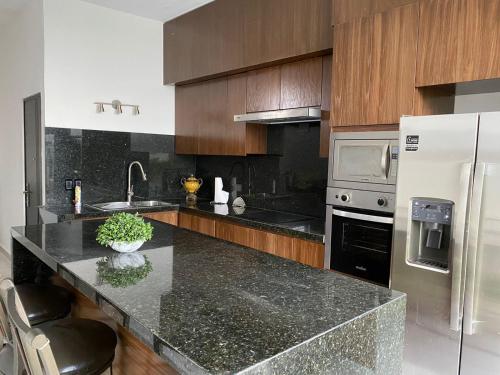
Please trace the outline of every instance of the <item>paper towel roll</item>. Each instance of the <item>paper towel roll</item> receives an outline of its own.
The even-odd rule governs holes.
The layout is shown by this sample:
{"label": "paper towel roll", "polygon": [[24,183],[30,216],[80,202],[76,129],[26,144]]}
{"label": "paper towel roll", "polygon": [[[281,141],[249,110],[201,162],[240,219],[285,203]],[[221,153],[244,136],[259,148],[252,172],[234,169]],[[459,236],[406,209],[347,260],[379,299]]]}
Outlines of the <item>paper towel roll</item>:
{"label": "paper towel roll", "polygon": [[215,177],[214,186],[214,190],[215,192],[220,191],[223,189],[223,182],[221,177]]}
{"label": "paper towel roll", "polygon": [[229,198],[229,192],[227,192],[222,190],[220,191],[216,191],[214,195],[214,203],[219,204],[225,204],[228,202]]}

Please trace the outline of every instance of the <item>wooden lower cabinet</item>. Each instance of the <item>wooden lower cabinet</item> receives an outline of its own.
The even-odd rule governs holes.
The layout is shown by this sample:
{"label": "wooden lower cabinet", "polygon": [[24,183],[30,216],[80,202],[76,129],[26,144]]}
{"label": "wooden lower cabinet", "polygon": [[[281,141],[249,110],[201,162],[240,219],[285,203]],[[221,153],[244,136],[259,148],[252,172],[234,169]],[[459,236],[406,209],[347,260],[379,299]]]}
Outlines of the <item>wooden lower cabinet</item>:
{"label": "wooden lower cabinet", "polygon": [[144,216],[152,219],[174,225],[213,237],[268,253],[305,264],[317,268],[323,268],[324,250],[324,244],[266,231],[232,223],[228,221],[213,218],[201,215],[184,212],[168,211],[170,212],[161,212],[144,214]]}
{"label": "wooden lower cabinet", "polygon": [[178,226],[182,228],[187,229],[194,231],[214,237],[215,237],[216,229],[215,225],[216,221],[213,219],[202,216],[189,214],[184,212],[179,212],[178,217]]}
{"label": "wooden lower cabinet", "polygon": [[178,225],[178,211],[169,211],[165,212],[161,212],[147,213],[141,216],[145,217],[162,222],[176,226]]}
{"label": "wooden lower cabinet", "polygon": [[318,268],[323,268],[324,250],[324,244],[314,242],[279,234],[247,227],[223,221],[216,220],[216,233],[215,237],[244,246],[252,248],[311,266]]}

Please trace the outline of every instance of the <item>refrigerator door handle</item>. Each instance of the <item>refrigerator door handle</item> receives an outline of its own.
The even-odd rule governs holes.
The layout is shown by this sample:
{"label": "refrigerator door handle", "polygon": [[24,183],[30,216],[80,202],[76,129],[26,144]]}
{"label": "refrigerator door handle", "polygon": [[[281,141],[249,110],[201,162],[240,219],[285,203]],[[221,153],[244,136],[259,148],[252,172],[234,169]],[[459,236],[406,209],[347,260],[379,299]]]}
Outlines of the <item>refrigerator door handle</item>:
{"label": "refrigerator door handle", "polygon": [[467,257],[466,274],[464,300],[464,306],[463,329],[464,334],[470,335],[474,335],[474,305],[476,282],[476,264],[479,244],[480,222],[480,216],[483,194],[483,189],[487,166],[487,163],[477,163],[474,182],[474,188],[471,205],[469,230],[469,236],[467,246]]}
{"label": "refrigerator door handle", "polygon": [[453,239],[452,265],[451,284],[450,313],[450,329],[456,331],[460,331],[461,327],[461,319],[462,275],[463,259],[465,243],[465,231],[467,215],[467,208],[471,193],[473,163],[467,163],[462,165],[460,182],[461,190],[464,193],[460,199],[461,205],[457,207],[457,211],[455,214],[455,224],[453,230],[454,234]]}

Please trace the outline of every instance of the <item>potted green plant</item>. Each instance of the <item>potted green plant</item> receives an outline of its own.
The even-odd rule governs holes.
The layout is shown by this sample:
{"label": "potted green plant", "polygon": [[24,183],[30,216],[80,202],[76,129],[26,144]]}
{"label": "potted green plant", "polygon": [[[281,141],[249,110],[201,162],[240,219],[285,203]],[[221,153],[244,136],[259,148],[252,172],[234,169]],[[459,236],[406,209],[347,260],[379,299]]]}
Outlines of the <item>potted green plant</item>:
{"label": "potted green plant", "polygon": [[115,251],[128,253],[138,250],[144,243],[152,238],[153,228],[151,224],[144,221],[144,219],[137,214],[134,215],[129,213],[118,213],[113,215],[97,228],[97,242],[104,246],[109,246]]}

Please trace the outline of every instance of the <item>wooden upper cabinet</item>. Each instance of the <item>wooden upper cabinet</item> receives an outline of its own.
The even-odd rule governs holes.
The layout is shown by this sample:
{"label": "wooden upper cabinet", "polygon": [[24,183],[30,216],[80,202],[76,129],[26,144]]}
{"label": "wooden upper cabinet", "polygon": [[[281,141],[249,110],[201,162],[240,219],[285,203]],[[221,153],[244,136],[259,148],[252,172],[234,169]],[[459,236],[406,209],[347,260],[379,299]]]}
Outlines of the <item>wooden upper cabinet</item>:
{"label": "wooden upper cabinet", "polygon": [[418,0],[332,0],[332,24],[335,25],[353,21],[356,19],[387,11],[400,6],[418,2]]}
{"label": "wooden upper cabinet", "polygon": [[175,83],[189,80],[199,77],[208,76],[212,72],[220,72],[235,69],[243,65],[243,52],[241,46],[244,35],[244,26],[241,21],[244,13],[245,0],[217,0],[172,20],[164,24],[164,83]]}
{"label": "wooden upper cabinet", "polygon": [[495,78],[500,78],[500,0],[427,0],[420,3],[420,30],[416,84],[418,87]]}
{"label": "wooden upper cabinet", "polygon": [[238,123],[234,122],[234,115],[244,113],[246,109],[247,79],[246,74],[240,74],[187,85],[176,86],[176,111],[175,115],[176,137],[176,154],[203,155],[221,155],[242,156],[248,154],[265,154],[267,150],[267,129],[264,125]]}
{"label": "wooden upper cabinet", "polygon": [[418,4],[411,4],[346,23],[335,26],[332,82],[334,86],[332,93],[332,126],[348,126],[390,124],[398,123],[402,115],[413,113],[413,106],[418,26]]}
{"label": "wooden upper cabinet", "polygon": [[179,86],[175,88],[175,152],[178,154],[198,154],[198,123],[200,119],[196,117],[203,111],[202,107],[203,103],[199,100],[200,95],[203,95],[204,84],[192,84],[194,85]]}
{"label": "wooden upper cabinet", "polygon": [[198,154],[205,155],[214,155],[223,154],[226,134],[226,129],[228,126],[226,113],[227,109],[226,105],[228,97],[228,82],[226,78],[211,80],[205,82],[201,85],[203,89],[200,94],[198,101],[202,102],[199,106],[203,109],[197,115],[199,123],[198,128]]}
{"label": "wooden upper cabinet", "polygon": [[322,106],[323,57],[318,57],[299,61],[262,69],[251,71],[247,73],[247,113],[314,106]]}
{"label": "wooden upper cabinet", "polygon": [[267,68],[251,71],[247,73],[247,96],[246,109],[247,113],[264,111],[277,110],[280,108],[281,73],[279,66]]}
{"label": "wooden upper cabinet", "polygon": [[281,93],[280,108],[284,109],[315,106],[321,106],[322,93],[323,59],[319,57],[282,65],[281,70]]}
{"label": "wooden upper cabinet", "polygon": [[331,50],[332,45],[331,26],[331,0],[216,0],[164,24],[164,83],[184,83],[244,70],[270,63]]}
{"label": "wooden upper cabinet", "polygon": [[321,101],[322,117],[320,127],[320,143],[319,156],[325,158],[329,156],[330,136],[331,129],[330,122],[331,97],[332,85],[332,55],[323,57],[323,64],[322,68],[323,72],[322,83],[322,97]]}
{"label": "wooden upper cabinet", "polygon": [[331,31],[331,0],[247,0],[245,4],[244,29],[244,40],[243,47],[245,52],[244,59],[246,67],[255,66],[265,63],[282,60],[293,57],[304,56],[315,52],[329,50],[332,46]]}

